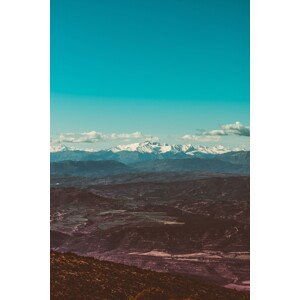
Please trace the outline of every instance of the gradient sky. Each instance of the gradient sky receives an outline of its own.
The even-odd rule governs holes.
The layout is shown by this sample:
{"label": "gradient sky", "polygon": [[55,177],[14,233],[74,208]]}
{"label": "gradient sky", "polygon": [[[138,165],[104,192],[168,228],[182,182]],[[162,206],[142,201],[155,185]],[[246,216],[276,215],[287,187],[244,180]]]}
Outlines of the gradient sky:
{"label": "gradient sky", "polygon": [[[249,126],[249,0],[243,0],[51,0],[51,136],[66,132],[77,133],[92,131],[108,133],[128,133],[137,131],[156,136],[167,142],[179,141],[178,137],[187,134],[195,134],[197,129],[213,130],[218,129],[220,125],[239,121]],[[232,136],[223,138],[218,144],[249,145],[249,137]]]}

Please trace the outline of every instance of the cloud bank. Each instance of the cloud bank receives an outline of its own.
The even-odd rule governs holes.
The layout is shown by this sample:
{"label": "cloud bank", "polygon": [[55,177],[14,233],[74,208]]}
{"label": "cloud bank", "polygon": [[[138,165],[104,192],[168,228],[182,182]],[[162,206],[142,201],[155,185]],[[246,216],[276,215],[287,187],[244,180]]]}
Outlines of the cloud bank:
{"label": "cloud bank", "polygon": [[183,140],[195,142],[216,142],[220,140],[220,136],[209,136],[195,135],[191,135],[187,134],[181,137],[182,141]]}
{"label": "cloud bank", "polygon": [[[88,131],[90,132],[76,133],[62,133],[55,137],[51,137],[51,143],[95,143],[111,141],[121,141],[125,142],[138,141],[143,141],[147,140],[152,141],[159,141],[159,138],[151,135],[146,135],[138,131],[131,133],[106,133],[94,131]],[[240,122],[236,122],[231,124],[225,124],[220,126],[220,129],[216,129],[208,131],[202,130],[203,131],[198,130],[198,132],[194,134],[186,134],[180,137],[181,140],[193,142],[219,142],[222,136],[239,136],[250,137],[250,128],[244,125]]]}
{"label": "cloud bank", "polygon": [[156,140],[159,138],[148,135],[145,135],[140,132],[126,133],[116,133],[106,134],[101,132],[91,131],[90,132],[76,133],[64,133],[60,134],[57,138],[52,138],[53,142],[60,143],[95,143],[103,141],[108,141],[121,140],[125,141],[136,140]]}
{"label": "cloud bank", "polygon": [[216,142],[220,140],[222,136],[242,136],[249,137],[250,135],[250,129],[248,126],[244,126],[243,124],[239,122],[234,122],[236,123],[229,124],[225,124],[220,126],[220,129],[216,129],[208,131],[202,130],[197,130],[199,131],[195,134],[187,134],[181,137],[182,140],[186,140],[196,142]]}
{"label": "cloud bank", "polygon": [[210,131],[205,131],[201,133],[201,135],[208,136],[227,136],[232,135],[249,137],[250,135],[250,128],[246,126],[239,122],[236,122],[232,124],[226,124],[221,126],[221,129],[212,130]]}

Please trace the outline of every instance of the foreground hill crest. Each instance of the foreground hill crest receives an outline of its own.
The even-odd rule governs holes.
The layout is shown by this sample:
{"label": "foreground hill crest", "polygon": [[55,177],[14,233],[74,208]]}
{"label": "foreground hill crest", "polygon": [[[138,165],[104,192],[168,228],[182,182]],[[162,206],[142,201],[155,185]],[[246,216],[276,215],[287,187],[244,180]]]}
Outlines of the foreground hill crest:
{"label": "foreground hill crest", "polygon": [[201,280],[186,276],[173,275],[165,273],[161,273],[145,270],[130,266],[105,261],[101,261],[90,257],[84,257],[69,253],[65,253],[51,252],[51,299],[128,299],[132,300],[151,299],[155,300],[164,299],[172,299],[176,300],[185,299],[249,299],[249,294],[227,289],[206,283]]}

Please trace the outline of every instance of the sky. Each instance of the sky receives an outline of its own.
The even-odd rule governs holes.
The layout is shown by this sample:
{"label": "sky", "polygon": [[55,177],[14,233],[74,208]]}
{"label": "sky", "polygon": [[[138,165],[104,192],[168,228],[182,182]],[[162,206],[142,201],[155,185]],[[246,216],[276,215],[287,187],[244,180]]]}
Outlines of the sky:
{"label": "sky", "polygon": [[220,144],[233,147],[249,147],[249,100],[250,96],[249,59],[250,55],[249,38],[249,0],[65,0],[51,0],[51,129],[52,143],[61,143],[86,148],[99,148],[151,139],[169,143],[182,143],[210,145]]}

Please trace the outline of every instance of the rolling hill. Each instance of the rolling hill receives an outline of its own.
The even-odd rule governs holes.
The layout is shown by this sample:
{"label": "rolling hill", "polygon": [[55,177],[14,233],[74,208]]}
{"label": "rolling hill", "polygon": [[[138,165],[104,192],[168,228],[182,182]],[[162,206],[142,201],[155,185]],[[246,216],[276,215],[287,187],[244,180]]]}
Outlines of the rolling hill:
{"label": "rolling hill", "polygon": [[131,168],[120,162],[111,160],[91,161],[71,161],[67,160],[67,161],[54,162],[50,164],[50,171],[51,175],[55,175],[86,176],[103,176],[120,174],[125,173],[129,173],[131,170]]}
{"label": "rolling hill", "polygon": [[131,165],[134,169],[145,172],[193,172],[216,173],[237,173],[241,174],[249,172],[249,168],[245,165],[234,164],[230,162],[216,159],[190,158],[188,159],[166,159],[162,160],[148,161],[136,163]]}

